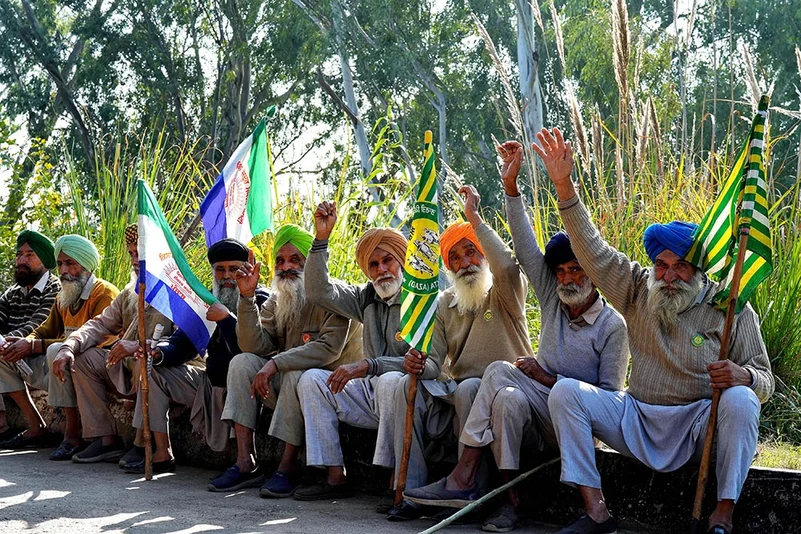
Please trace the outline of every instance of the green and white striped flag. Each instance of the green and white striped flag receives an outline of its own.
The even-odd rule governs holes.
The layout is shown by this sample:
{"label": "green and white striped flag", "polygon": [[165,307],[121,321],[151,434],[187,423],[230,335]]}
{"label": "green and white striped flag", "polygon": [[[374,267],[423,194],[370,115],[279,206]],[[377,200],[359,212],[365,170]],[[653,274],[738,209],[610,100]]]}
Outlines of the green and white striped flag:
{"label": "green and white striped flag", "polygon": [[734,267],[736,261],[740,227],[750,227],[750,235],[747,242],[736,312],[740,312],[753,291],[772,271],[772,254],[764,160],[763,156],[765,130],[769,97],[762,95],[748,136],[722,191],[714,204],[704,217],[694,237],[694,242],[685,259],[701,268],[714,279],[722,283],[714,301],[721,307],[725,307],[730,293]]}
{"label": "green and white striped flag", "polygon": [[424,138],[424,168],[419,181],[417,196],[405,260],[404,279],[401,292],[401,335],[412,347],[425,354],[429,350],[434,330],[439,290],[440,251],[438,213],[438,200],[436,179],[435,156],[432,143],[433,136],[431,131],[426,131]]}

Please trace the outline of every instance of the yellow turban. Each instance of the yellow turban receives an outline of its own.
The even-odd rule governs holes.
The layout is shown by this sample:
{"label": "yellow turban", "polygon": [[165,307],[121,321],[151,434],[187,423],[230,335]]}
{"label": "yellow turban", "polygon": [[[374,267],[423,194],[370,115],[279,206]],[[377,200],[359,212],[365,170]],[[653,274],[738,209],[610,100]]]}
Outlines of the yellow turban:
{"label": "yellow turban", "polygon": [[467,239],[472,242],[478,251],[484,256],[483,250],[472,226],[469,222],[458,222],[450,225],[442,234],[440,238],[440,249],[444,264],[449,269],[448,257],[451,249],[463,239]]}
{"label": "yellow turban", "polygon": [[408,243],[406,238],[398,230],[391,228],[375,228],[369,230],[363,234],[356,244],[356,259],[359,266],[363,273],[369,278],[368,269],[368,264],[369,258],[375,249],[379,248],[389,253],[402,265],[405,261],[406,251]]}

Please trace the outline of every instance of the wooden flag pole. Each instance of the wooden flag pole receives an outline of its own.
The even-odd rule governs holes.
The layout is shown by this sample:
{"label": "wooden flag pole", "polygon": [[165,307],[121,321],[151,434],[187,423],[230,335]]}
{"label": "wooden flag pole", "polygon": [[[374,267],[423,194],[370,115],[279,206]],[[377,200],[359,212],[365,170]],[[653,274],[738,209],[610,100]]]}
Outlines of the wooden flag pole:
{"label": "wooden flag pole", "polygon": [[[698,477],[691,523],[691,534],[698,534],[702,532],[700,521],[705,491],[708,479],[708,475],[711,459],[712,448],[716,430],[718,407],[722,391],[714,388],[713,393],[709,419]],[[728,301],[727,310],[719,355],[719,361],[727,360],[729,356],[729,350],[730,340],[738,298],[747,243],[750,233],[750,227],[742,226],[739,230],[739,238],[738,251]]]}
{"label": "wooden flag pole", "polygon": [[414,374],[410,376],[407,404],[405,423],[405,427],[401,462],[396,483],[396,490],[394,504],[396,507],[401,505],[403,500],[403,494],[406,484],[414,421],[414,408],[418,384],[418,375]]}
{"label": "wooden flag pole", "polygon": [[150,359],[149,348],[146,337],[145,314],[145,300],[144,296],[146,289],[145,283],[141,279],[139,283],[138,300],[138,324],[139,340],[140,346],[145,356],[139,363],[140,371],[140,387],[142,418],[145,454],[145,480],[152,480],[152,461],[151,436],[149,418],[149,384],[148,375]]}

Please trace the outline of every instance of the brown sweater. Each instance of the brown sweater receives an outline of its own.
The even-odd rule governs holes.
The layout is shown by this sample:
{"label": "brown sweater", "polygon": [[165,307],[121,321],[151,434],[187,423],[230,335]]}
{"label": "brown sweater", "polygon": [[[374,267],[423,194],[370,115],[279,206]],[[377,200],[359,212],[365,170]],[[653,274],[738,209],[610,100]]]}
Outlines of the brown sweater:
{"label": "brown sweater", "polygon": [[457,381],[475,377],[480,378],[489,364],[499,360],[513,362],[519,357],[534,355],[530,344],[525,312],[527,288],[527,282],[511,250],[485,222],[477,228],[476,233],[493,276],[493,284],[478,312],[459,314],[454,301],[454,286],[446,290],[439,297],[435,336],[440,337],[447,346],[447,369],[451,377]]}
{"label": "brown sweater", "polygon": [[[119,290],[112,284],[100,278],[96,278],[87,299],[82,301],[79,309],[74,314],[68,307],[61,304],[58,296],[47,319],[28,336],[29,339],[43,339],[43,350],[53,343],[63,341],[71,333],[77,330],[88,321],[98,315],[111,304],[112,300],[119,294]],[[104,343],[109,343],[117,336],[107,337]]]}

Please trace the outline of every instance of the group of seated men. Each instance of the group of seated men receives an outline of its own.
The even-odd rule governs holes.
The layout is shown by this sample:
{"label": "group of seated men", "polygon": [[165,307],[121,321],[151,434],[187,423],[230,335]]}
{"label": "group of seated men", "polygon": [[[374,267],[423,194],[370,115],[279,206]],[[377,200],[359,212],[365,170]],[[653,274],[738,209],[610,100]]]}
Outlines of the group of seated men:
{"label": "group of seated men", "polygon": [[[773,380],[756,313],[748,306],[736,317],[729,360],[717,362],[725,315],[710,304],[717,285],[684,259],[695,225],[676,221],[648,227],[643,242],[653,267],[645,268],[604,242],[577,195],[570,177],[573,163],[571,146],[557,129],[541,131],[535,147],[555,187],[564,228],[540,251],[517,184],[524,151],[514,140],[497,147],[503,162],[501,177],[514,253],[481,217],[477,190],[463,186],[465,222],[450,224],[440,236],[442,261],[453,284],[439,296],[434,335],[429,354],[416,352],[401,336],[401,289],[407,240],[397,229],[368,229],[355,246],[356,261],[369,282],[354,286],[328,276],[328,241],[337,220],[336,204],[322,201],[314,213],[315,236],[298,226],[285,225],[274,234],[274,274],[269,290],[259,285],[261,264],[244,244],[227,238],[207,250],[217,302],[206,317],[218,325],[202,359],[185,333],[152,307],[145,306],[147,336],[162,326],[153,348],[148,401],[155,473],[176,469],[169,436],[170,404],[189,406],[192,424],[213,450],[222,451],[235,436],[237,462],[209,483],[208,490],[223,492],[258,486],[260,496],[314,501],[350,495],[339,438],[339,422],[378,431],[372,464],[391,469],[390,488],[395,486],[403,446],[410,375],[419,376],[404,502],[399,506],[384,505],[382,512],[395,521],[421,517],[426,506],[463,507],[489,490],[489,455],[505,480],[514,477],[527,453],[552,449],[561,455],[561,481],[579,489],[587,512],[562,533],[616,532],[617,524],[606,507],[595,462],[594,438],[656,470],[669,471],[701,457],[713,388],[722,389],[716,440],[717,505],[709,519],[710,532],[724,534],[732,531],[732,513],[755,452],[760,406],[773,392]],[[28,392],[28,386],[48,391],[48,403],[65,413],[64,437],[49,458],[79,462],[117,461],[128,472],[143,473],[145,456],[138,368],[144,357],[139,341],[135,279],[121,291],[93,274],[100,262],[98,251],[86,238],[68,234],[55,241],[28,229],[18,235],[15,284],[0,297],[0,392],[15,400],[28,426],[24,432],[11,432],[0,404],[0,448],[46,447],[52,439]],[[255,434],[262,404],[273,410],[268,434],[285,443],[278,469],[266,477],[256,453]],[[458,464],[447,478],[429,484],[425,451],[432,442],[458,440]],[[136,399],[134,445],[126,452],[109,405],[109,394]],[[521,498],[513,486],[502,505],[484,519],[483,530],[505,532],[519,524]],[[540,308],[540,332],[536,356],[531,347],[526,317],[526,297],[530,283]],[[318,484],[300,485],[300,461],[327,471]],[[125,238],[134,273],[139,269],[136,224],[126,228]],[[630,353],[631,371],[625,388]]]}

